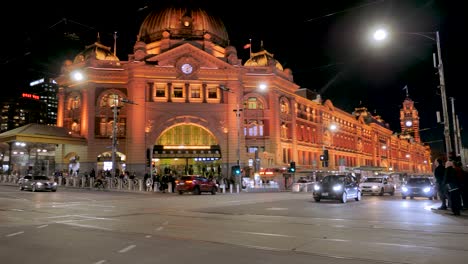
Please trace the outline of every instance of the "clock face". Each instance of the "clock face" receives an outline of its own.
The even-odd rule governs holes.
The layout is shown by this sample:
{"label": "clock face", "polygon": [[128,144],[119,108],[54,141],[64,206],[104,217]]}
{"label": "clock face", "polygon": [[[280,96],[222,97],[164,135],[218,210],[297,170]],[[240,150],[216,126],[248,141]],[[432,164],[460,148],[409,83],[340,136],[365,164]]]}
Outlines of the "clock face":
{"label": "clock face", "polygon": [[405,122],[406,127],[411,127],[412,125],[412,121],[409,120]]}
{"label": "clock face", "polygon": [[186,74],[188,74],[192,73],[193,68],[192,65],[191,65],[187,63],[186,63],[182,65],[181,68],[182,72]]}

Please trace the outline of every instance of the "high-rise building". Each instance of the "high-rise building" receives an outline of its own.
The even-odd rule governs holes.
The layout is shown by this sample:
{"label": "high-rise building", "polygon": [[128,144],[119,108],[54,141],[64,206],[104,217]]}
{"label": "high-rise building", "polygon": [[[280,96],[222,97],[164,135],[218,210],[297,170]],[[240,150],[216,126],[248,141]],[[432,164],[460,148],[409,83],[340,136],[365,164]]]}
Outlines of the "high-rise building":
{"label": "high-rise building", "polygon": [[29,93],[21,93],[18,97],[14,97],[6,98],[0,102],[0,132],[3,132],[20,127],[30,123],[45,124],[46,116],[46,108],[44,104],[39,100],[39,96]]}
{"label": "high-rise building", "polygon": [[35,95],[39,96],[39,100],[45,104],[46,108],[46,114],[44,124],[51,125],[57,125],[57,116],[58,94],[58,86],[54,79],[48,78],[41,78],[30,83],[30,92]]}

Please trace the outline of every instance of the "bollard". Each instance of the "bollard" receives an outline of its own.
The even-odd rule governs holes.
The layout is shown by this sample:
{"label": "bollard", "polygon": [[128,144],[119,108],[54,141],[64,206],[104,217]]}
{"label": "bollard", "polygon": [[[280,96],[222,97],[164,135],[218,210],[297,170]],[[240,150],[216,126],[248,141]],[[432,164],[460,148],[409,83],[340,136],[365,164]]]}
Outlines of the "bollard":
{"label": "bollard", "polygon": [[240,185],[238,184],[236,184],[237,194],[239,194],[240,190]]}
{"label": "bollard", "polygon": [[225,194],[226,192],[226,188],[225,184],[222,184],[222,193]]}
{"label": "bollard", "polygon": [[143,180],[142,179],[138,179],[138,184],[139,186],[138,187],[139,191],[143,191]]}
{"label": "bollard", "polygon": [[169,182],[168,185],[168,193],[172,193],[172,182]]}

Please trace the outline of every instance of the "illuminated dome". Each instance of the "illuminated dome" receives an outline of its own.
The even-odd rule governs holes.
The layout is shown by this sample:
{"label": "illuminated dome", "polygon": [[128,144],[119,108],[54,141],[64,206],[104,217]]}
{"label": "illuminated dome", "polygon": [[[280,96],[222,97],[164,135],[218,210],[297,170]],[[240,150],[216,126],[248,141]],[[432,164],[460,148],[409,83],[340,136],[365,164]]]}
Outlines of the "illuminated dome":
{"label": "illuminated dome", "polygon": [[278,69],[282,71],[283,71],[283,66],[277,60],[273,58],[273,54],[270,53],[263,49],[262,50],[256,53],[252,53],[250,58],[245,62],[244,66],[274,66]]}
{"label": "illuminated dome", "polygon": [[165,38],[187,40],[201,40],[209,38],[214,43],[225,48],[229,42],[228,34],[223,23],[220,19],[209,15],[203,10],[199,8],[181,8],[169,7],[158,11],[153,11],[147,15],[147,16],[140,26],[139,35],[139,41],[142,41],[147,44],[159,41]]}
{"label": "illuminated dome", "polygon": [[102,44],[98,41],[91,45],[85,47],[85,50],[81,52],[75,57],[74,62],[75,63],[77,63],[85,61],[92,58],[93,59],[109,61],[119,61],[118,57],[114,55],[114,54],[111,50],[111,48],[106,46]]}

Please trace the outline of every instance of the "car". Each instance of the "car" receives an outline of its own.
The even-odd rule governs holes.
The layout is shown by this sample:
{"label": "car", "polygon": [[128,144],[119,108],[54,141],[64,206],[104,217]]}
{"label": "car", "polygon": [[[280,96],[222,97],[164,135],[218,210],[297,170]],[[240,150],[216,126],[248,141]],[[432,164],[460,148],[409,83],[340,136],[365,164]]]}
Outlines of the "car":
{"label": "car", "polygon": [[323,199],[329,199],[338,200],[342,203],[346,203],[350,199],[355,199],[355,201],[360,201],[362,197],[362,194],[357,181],[355,177],[351,175],[342,174],[336,175],[325,175],[320,181],[314,184],[313,191],[313,197],[316,202],[319,202]]}
{"label": "car", "polygon": [[385,176],[376,176],[374,177],[368,177],[361,183],[359,185],[363,195],[365,194],[369,194],[373,195],[377,194],[381,196],[382,196],[386,193],[390,194],[392,197],[395,193],[395,188],[396,190],[395,184],[389,181],[389,178]]}
{"label": "car", "polygon": [[401,190],[402,199],[406,199],[406,197],[410,197],[412,199],[415,197],[425,197],[430,200],[437,199],[437,189],[436,185],[432,182],[430,178],[426,177],[413,177],[407,179],[405,183],[402,185]]}
{"label": "car", "polygon": [[19,181],[19,188],[21,191],[24,190],[31,190],[32,192],[39,191],[49,191],[56,192],[57,190],[57,183],[52,180],[49,179],[49,177],[42,175],[29,175],[22,177]]}
{"label": "car", "polygon": [[197,175],[187,175],[185,176],[181,176],[176,182],[176,187],[175,191],[181,195],[187,192],[190,192],[198,195],[204,192],[208,192],[214,195],[217,193],[218,188],[216,184],[213,180],[208,179],[208,178]]}

